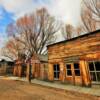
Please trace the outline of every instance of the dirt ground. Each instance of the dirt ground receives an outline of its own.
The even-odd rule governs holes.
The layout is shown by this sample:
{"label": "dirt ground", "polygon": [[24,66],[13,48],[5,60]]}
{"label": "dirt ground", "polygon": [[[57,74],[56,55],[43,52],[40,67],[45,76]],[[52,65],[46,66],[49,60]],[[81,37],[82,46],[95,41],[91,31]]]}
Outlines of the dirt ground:
{"label": "dirt ground", "polygon": [[100,98],[98,97],[93,96],[84,94],[80,94],[75,92],[71,92],[67,91],[54,89],[40,86],[39,85],[31,84],[23,82],[18,81],[4,80],[0,80],[0,100],[100,100]]}

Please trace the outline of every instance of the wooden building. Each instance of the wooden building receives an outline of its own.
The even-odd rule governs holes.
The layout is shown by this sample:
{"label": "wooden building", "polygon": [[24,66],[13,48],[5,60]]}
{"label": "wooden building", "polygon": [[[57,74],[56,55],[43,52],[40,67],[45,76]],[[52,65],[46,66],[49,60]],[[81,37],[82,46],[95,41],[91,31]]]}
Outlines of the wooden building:
{"label": "wooden building", "polygon": [[4,58],[0,57],[0,75],[9,75],[13,74],[13,71],[14,61],[13,61],[10,59],[6,57],[2,57]]}
{"label": "wooden building", "polygon": [[[23,77],[27,77],[30,75],[28,74],[31,73],[32,78],[45,79],[47,79],[48,72],[47,74],[48,70],[47,65],[48,64],[47,60],[47,56],[41,55],[38,56],[34,55],[31,59],[26,61],[26,62],[20,60],[16,60],[16,63],[14,67],[14,73],[13,71],[14,76]],[[31,66],[30,69],[31,67],[31,72],[30,73],[29,71],[29,66]]]}
{"label": "wooden building", "polygon": [[49,71],[48,76],[49,80],[53,81],[55,80],[59,80],[59,81],[71,83],[75,85],[76,84],[78,84],[88,86],[92,86],[90,85],[94,83],[99,84],[100,82],[100,30],[96,30],[96,31],[82,35],[78,37],[75,37],[71,39],[60,42],[53,44],[47,46],[48,50],[48,63]]}
{"label": "wooden building", "polygon": [[47,55],[39,55],[37,56],[33,56],[31,60],[32,70],[32,75],[34,78],[43,79],[44,80],[48,78],[47,74],[48,76],[48,62]]}
{"label": "wooden building", "polygon": [[18,59],[15,61],[15,63],[13,73],[14,76],[22,77],[26,76],[26,64],[22,61]]}

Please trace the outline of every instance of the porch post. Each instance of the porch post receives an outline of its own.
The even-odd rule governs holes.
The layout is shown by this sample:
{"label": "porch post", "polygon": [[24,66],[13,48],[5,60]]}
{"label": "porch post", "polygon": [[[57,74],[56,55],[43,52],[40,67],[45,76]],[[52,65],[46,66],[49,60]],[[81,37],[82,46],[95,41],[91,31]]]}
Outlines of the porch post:
{"label": "porch post", "polygon": [[30,83],[31,81],[31,68],[30,63],[27,63],[27,71],[26,78],[27,78]]}
{"label": "porch post", "polygon": [[63,83],[65,80],[65,72],[64,63],[62,62],[60,62],[60,79]]}
{"label": "porch post", "polygon": [[54,80],[53,67],[53,66],[50,62],[48,65],[49,70],[48,68],[48,78],[51,82],[52,81]]}
{"label": "porch post", "polygon": [[89,78],[89,73],[86,61],[82,60],[80,62],[81,71],[82,79],[82,85],[89,86],[91,86],[91,82]]}
{"label": "porch post", "polygon": [[22,68],[21,64],[18,64],[18,76],[21,77],[22,75]]}
{"label": "porch post", "polygon": [[18,75],[16,73],[17,67],[17,65],[14,65],[13,74],[14,76]]}

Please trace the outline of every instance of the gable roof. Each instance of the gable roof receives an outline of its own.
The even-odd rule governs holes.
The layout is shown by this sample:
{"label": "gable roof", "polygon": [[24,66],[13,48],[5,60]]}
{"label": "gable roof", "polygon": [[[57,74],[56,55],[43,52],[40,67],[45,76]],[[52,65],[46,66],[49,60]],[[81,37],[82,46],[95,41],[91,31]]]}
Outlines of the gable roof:
{"label": "gable roof", "polygon": [[86,33],[77,37],[72,38],[67,40],[62,41],[51,44],[47,45],[47,47],[58,44],[67,42],[76,40],[76,39],[88,36],[94,34],[96,34],[100,32],[100,29],[95,31],[87,33]]}

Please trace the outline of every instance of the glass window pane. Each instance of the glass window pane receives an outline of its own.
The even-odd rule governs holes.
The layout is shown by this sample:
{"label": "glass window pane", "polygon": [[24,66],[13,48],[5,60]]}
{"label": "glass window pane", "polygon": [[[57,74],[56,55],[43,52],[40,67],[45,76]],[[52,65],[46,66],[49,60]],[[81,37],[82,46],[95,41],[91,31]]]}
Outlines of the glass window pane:
{"label": "glass window pane", "polygon": [[56,78],[56,72],[54,72],[54,78]]}
{"label": "glass window pane", "polygon": [[67,75],[70,76],[72,75],[72,71],[71,70],[67,70]]}
{"label": "glass window pane", "polygon": [[80,70],[75,70],[75,76],[80,76]]}
{"label": "glass window pane", "polygon": [[59,78],[59,72],[56,73],[56,78]]}
{"label": "glass window pane", "polygon": [[79,69],[79,63],[74,63],[74,69]]}
{"label": "glass window pane", "polygon": [[93,62],[89,62],[89,69],[90,71],[94,71],[94,67]]}
{"label": "glass window pane", "polygon": [[66,65],[67,69],[71,69],[71,64],[68,64]]}
{"label": "glass window pane", "polygon": [[92,81],[96,81],[96,77],[95,72],[90,72],[91,78]]}
{"label": "glass window pane", "polygon": [[56,63],[53,68],[54,68],[54,71],[56,71]]}
{"label": "glass window pane", "polygon": [[100,72],[95,73],[97,74],[97,78],[100,83]]}
{"label": "glass window pane", "polygon": [[100,71],[100,62],[98,61],[95,62],[96,71]]}
{"label": "glass window pane", "polygon": [[60,69],[59,65],[57,63],[57,71],[61,70]]}

